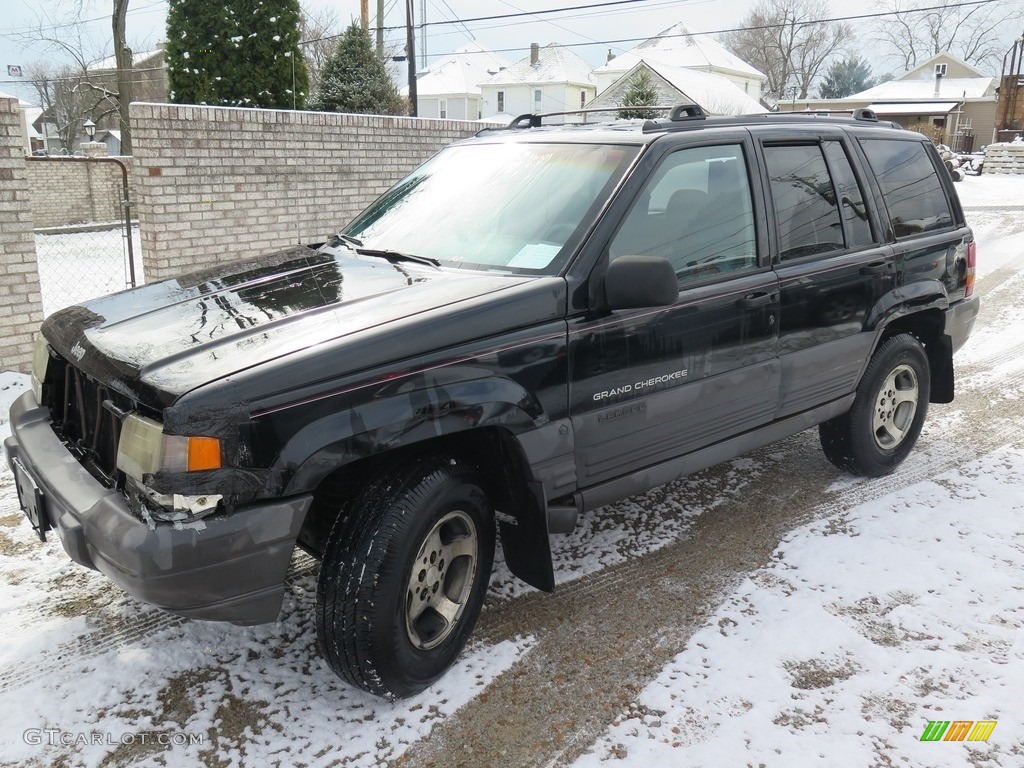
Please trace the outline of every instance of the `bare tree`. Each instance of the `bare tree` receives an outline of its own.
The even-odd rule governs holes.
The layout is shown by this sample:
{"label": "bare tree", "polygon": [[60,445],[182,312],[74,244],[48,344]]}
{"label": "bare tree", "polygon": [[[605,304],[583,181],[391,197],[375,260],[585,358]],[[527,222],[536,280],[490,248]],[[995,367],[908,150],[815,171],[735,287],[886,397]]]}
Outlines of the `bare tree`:
{"label": "bare tree", "polygon": [[832,57],[844,51],[855,39],[852,27],[847,23],[828,21],[831,13],[825,0],[759,0],[744,19],[740,30],[723,35],[723,41],[727,48],[742,59],[763,72],[766,76],[763,92],[767,99],[778,101],[791,94],[806,99],[813,84]]}
{"label": "bare tree", "polygon": [[[53,79],[57,70],[52,66],[42,66],[40,71],[45,75],[43,92],[52,91],[48,101],[78,104],[80,95],[83,105],[88,99],[83,92],[93,90],[94,107],[104,103],[103,113],[87,115],[95,121],[110,114],[118,114],[121,134],[121,152],[131,154],[131,133],[127,108],[131,95],[132,69],[132,54],[125,41],[125,21],[129,0],[112,0],[112,24],[116,69],[116,90],[90,77],[89,64],[104,58],[103,49],[91,50],[84,32],[84,14],[91,9],[88,0],[56,0],[49,11],[44,8],[36,9],[36,21],[32,28],[4,36],[26,46],[46,48],[70,63],[59,67],[61,74],[59,81]],[[62,90],[64,86],[53,86],[54,82],[68,83],[73,81],[75,97],[59,96],[53,89]],[[71,144],[65,141],[64,131],[70,128],[70,122],[56,128],[65,148],[71,152]],[[41,106],[49,109],[48,103],[40,92]],[[38,94],[39,85],[35,84]]]}
{"label": "bare tree", "polygon": [[45,118],[54,125],[63,150],[68,153],[74,152],[74,141],[79,134],[86,118],[97,120],[116,109],[109,96],[101,86],[89,82],[88,73],[84,68],[69,64],[56,65],[51,62],[35,61],[26,65],[26,74],[36,91]]}
{"label": "bare tree", "polygon": [[309,77],[309,92],[314,93],[318,91],[320,83],[320,73],[327,60],[335,51],[343,29],[335,11],[329,8],[310,8],[303,7],[301,11],[300,24],[300,46],[307,65]]}
{"label": "bare tree", "polygon": [[131,128],[128,107],[131,101],[133,54],[126,42],[125,33],[125,21],[129,0],[113,0],[112,28],[114,51],[116,63],[117,100],[120,132],[120,152],[124,155],[132,155]]}
{"label": "bare tree", "polygon": [[1019,30],[1019,8],[1008,8],[1011,3],[998,3],[986,5],[961,5],[955,0],[878,0],[877,6],[881,10],[892,14],[873,23],[874,32],[885,51],[900,61],[905,69],[912,69],[919,63],[939,53],[948,52],[975,66],[996,70],[1007,47],[1000,34],[1006,29]]}

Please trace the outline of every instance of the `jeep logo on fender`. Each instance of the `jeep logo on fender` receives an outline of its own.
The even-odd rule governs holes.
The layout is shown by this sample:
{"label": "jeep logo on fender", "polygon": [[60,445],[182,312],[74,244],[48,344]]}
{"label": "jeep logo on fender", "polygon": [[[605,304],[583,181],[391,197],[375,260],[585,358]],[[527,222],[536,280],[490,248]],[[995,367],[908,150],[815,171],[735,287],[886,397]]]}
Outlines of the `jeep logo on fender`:
{"label": "jeep logo on fender", "polygon": [[81,361],[84,356],[86,351],[84,347],[81,346],[80,342],[76,342],[76,344],[71,348],[70,353],[74,357],[76,361]]}

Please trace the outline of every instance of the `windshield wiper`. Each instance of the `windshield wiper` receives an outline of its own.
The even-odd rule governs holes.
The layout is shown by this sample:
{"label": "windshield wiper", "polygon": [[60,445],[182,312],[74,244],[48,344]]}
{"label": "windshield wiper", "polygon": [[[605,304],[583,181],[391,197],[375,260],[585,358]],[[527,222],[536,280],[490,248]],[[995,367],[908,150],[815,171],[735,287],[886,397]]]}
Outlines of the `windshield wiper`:
{"label": "windshield wiper", "polygon": [[360,248],[363,246],[363,242],[359,239],[343,233],[336,233],[334,236],[341,244],[353,250],[356,248]]}
{"label": "windshield wiper", "polygon": [[372,256],[384,258],[390,261],[408,261],[431,265],[437,267],[441,267],[441,261],[434,258],[412,254],[394,250],[357,247],[353,249],[360,255]]}
{"label": "windshield wiper", "polygon": [[381,249],[364,247],[363,242],[358,238],[342,233],[336,233],[334,236],[338,242],[331,245],[340,244],[361,255],[384,258],[393,261],[407,261],[431,265],[439,268],[442,262],[438,259],[387,249]]}

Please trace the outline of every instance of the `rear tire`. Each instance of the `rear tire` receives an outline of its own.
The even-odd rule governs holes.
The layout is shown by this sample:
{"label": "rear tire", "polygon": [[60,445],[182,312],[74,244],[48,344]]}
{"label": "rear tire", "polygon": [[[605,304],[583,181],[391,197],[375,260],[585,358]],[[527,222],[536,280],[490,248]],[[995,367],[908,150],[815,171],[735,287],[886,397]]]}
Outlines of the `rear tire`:
{"label": "rear tire", "polygon": [[860,475],[872,477],[885,475],[896,469],[914,447],[926,417],[930,393],[930,372],[926,353],[920,342],[909,334],[898,334],[885,340],[873,355],[857,389],[855,401],[848,412],[818,426],[822,448],[828,460],[840,468]]}
{"label": "rear tire", "polygon": [[426,455],[386,467],[345,510],[328,536],[317,586],[316,617],[318,647],[330,666],[341,678],[373,694],[389,698],[408,697],[423,690],[445,673],[465,646],[479,613],[489,580],[495,544],[494,515],[482,478],[474,468],[454,458]]}

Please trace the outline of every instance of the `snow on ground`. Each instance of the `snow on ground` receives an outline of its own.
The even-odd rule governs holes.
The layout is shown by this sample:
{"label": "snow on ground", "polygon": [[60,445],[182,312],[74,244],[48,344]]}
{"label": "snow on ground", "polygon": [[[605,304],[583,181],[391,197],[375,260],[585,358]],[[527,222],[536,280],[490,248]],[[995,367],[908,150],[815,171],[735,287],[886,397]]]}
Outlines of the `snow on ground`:
{"label": "snow on ground", "polygon": [[[1007,447],[959,469],[797,530],[777,547],[772,565],[751,575],[679,654],[575,767],[607,765],[733,766],[756,765],[855,767],[878,765],[948,766],[1019,766],[1024,764],[1024,689],[1024,595],[1020,575],[1024,569],[1024,447]],[[998,720],[988,743],[922,743],[919,738],[929,720]]]}
{"label": "snow on ground", "polygon": [[[9,410],[12,403],[25,391],[30,388],[30,377],[24,374],[6,371],[0,371],[0,446],[10,434]],[[0,478],[7,469],[6,457],[0,449]]]}
{"label": "snow on ground", "polygon": [[[127,249],[123,229],[115,225],[110,229],[87,232],[65,233],[35,233],[35,240],[44,315],[48,315],[60,309],[99,296],[122,290],[130,284],[127,263]],[[132,230],[132,245],[137,285],[143,283],[141,238],[136,225]]]}

